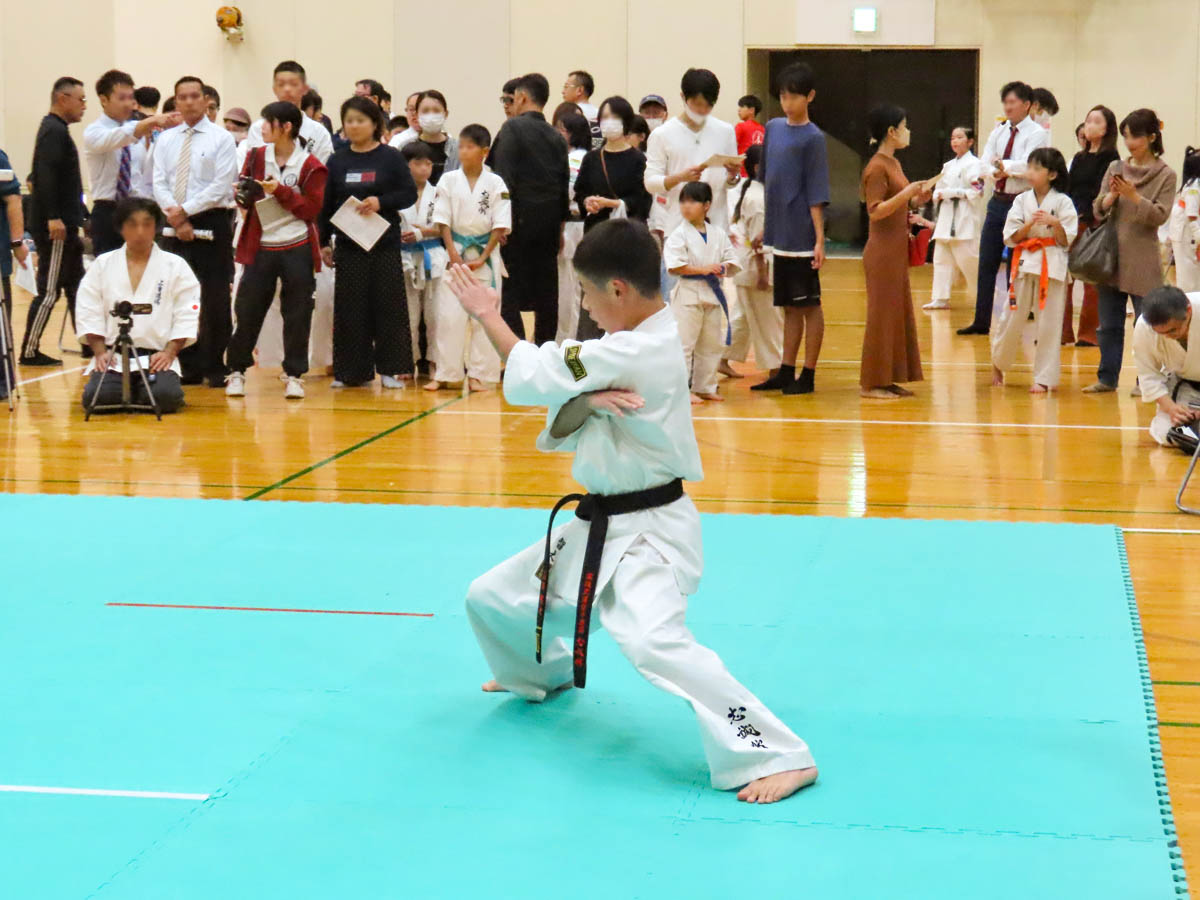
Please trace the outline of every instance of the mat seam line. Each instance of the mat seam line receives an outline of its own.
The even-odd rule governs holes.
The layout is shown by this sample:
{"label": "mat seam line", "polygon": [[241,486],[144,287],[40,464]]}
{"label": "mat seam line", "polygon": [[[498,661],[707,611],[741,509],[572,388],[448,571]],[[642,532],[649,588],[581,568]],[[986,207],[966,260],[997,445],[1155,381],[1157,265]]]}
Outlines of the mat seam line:
{"label": "mat seam line", "polygon": [[1150,747],[1150,756],[1163,831],[1167,844],[1168,855],[1177,896],[1190,897],[1186,871],[1180,848],[1163,758],[1156,703],[1148,659],[1123,531],[1119,526],[1112,526],[1116,538],[1119,563],[1126,593],[1144,701]]}

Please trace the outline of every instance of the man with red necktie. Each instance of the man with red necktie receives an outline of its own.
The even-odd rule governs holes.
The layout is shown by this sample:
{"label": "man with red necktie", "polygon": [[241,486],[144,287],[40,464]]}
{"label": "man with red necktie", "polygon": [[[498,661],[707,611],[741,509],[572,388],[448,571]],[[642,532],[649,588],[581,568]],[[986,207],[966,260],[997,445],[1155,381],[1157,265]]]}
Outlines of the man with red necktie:
{"label": "man with red necktie", "polygon": [[961,335],[985,335],[989,333],[995,295],[995,288],[1004,250],[1003,229],[1005,220],[1015,198],[1030,187],[1022,178],[1029,154],[1036,148],[1050,146],[1050,132],[1035,123],[1029,115],[1032,99],[1032,88],[1024,82],[1016,81],[1007,84],[1000,90],[1006,118],[991,133],[980,156],[983,165],[989,169],[987,177],[995,179],[993,194],[988,203],[980,239],[976,307],[974,321],[968,326],[957,331]]}

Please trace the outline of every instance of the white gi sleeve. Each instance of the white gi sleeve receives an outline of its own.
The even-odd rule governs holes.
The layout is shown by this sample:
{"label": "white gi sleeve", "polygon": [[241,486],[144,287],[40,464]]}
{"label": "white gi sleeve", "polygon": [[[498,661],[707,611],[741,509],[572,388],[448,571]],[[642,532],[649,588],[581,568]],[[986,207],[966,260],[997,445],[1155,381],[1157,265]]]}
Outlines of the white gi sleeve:
{"label": "white gi sleeve", "polygon": [[682,224],[670,234],[664,244],[663,253],[663,262],[668,271],[688,265],[690,261],[687,245],[687,239]]}
{"label": "white gi sleeve", "polygon": [[501,177],[497,175],[497,200],[493,207],[492,230],[503,229],[507,233],[512,231],[511,200],[509,189]]}
{"label": "white gi sleeve", "polygon": [[444,174],[436,188],[433,218],[433,224],[450,226],[452,222],[452,214],[450,192],[450,186],[447,182],[453,183],[453,174],[448,172]]}
{"label": "white gi sleeve", "polygon": [[1032,191],[1021,194],[1013,203],[1007,215],[1003,229],[1003,238],[1006,246],[1012,247],[1016,244],[1012,239],[1013,235],[1026,224],[1025,213],[1025,208],[1027,196]]}
{"label": "white gi sleeve", "polygon": [[1169,395],[1169,374],[1164,371],[1163,364],[1159,351],[1160,336],[1140,317],[1134,327],[1133,346],[1133,353],[1138,373],[1138,381],[1143,402],[1155,402],[1160,398]]}
{"label": "white gi sleeve", "polygon": [[103,294],[103,281],[107,260],[102,256],[88,268],[77,290],[75,317],[75,322],[77,337],[81,343],[86,343],[87,335],[92,334],[106,337],[108,320]]}
{"label": "white gi sleeve", "polygon": [[736,252],[728,236],[723,232],[721,232],[721,245],[720,249],[721,257],[721,262],[726,268],[726,276],[732,276],[736,274],[741,270]]}
{"label": "white gi sleeve", "polygon": [[504,395],[507,402],[517,406],[560,406],[582,394],[607,389],[628,387],[632,382],[628,380],[638,361],[639,343],[631,334],[618,332],[600,339],[581,342],[568,340],[560,344],[548,342],[539,347],[527,341],[519,342],[509,355],[504,374]]}
{"label": "white gi sleeve", "polygon": [[172,324],[168,340],[186,339],[185,347],[194,344],[197,338],[200,313],[200,285],[196,277],[186,262],[179,258],[179,264],[174,266],[173,291],[174,296]]}

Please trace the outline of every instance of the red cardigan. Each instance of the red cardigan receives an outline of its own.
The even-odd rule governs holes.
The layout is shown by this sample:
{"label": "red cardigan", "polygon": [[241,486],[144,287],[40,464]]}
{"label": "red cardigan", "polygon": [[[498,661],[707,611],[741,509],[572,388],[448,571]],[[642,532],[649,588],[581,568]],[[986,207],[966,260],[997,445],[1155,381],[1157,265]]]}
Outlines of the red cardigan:
{"label": "red cardigan", "polygon": [[[311,153],[301,166],[297,189],[279,183],[272,195],[284,208],[306,223],[315,272],[321,270],[321,254],[316,222],[322,208],[328,169]],[[236,249],[235,260],[240,263],[251,264],[260,249],[262,229],[256,208],[252,206],[247,211]],[[249,151],[240,175],[265,180],[265,147],[255,147]]]}

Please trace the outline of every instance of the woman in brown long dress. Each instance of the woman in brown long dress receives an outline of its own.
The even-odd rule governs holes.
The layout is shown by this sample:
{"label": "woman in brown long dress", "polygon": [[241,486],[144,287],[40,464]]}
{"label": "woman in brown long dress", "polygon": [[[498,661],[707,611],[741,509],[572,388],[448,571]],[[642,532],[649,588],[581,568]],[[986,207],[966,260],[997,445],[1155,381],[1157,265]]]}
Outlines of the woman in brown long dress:
{"label": "woman in brown long dress", "polygon": [[909,277],[908,246],[910,204],[927,202],[930,191],[926,182],[909,183],[894,153],[910,143],[905,110],[886,103],[873,109],[868,117],[871,138],[879,147],[865,168],[862,177],[862,191],[869,217],[869,236],[863,253],[867,298],[866,323],[860,377],[861,395],[867,398],[893,400],[913,395],[897,383],[923,381]]}

